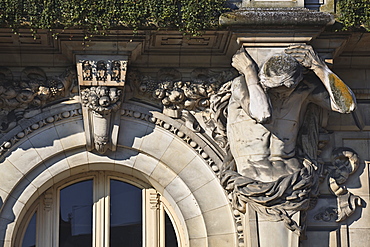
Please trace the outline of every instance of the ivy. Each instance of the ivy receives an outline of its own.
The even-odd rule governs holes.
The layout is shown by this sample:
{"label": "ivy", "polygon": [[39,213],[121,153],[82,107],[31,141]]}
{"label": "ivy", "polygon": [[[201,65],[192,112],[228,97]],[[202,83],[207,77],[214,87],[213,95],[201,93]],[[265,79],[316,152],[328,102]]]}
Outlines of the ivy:
{"label": "ivy", "polygon": [[174,29],[193,34],[198,33],[205,29],[215,28],[218,24],[218,17],[222,12],[226,11],[225,4],[226,0],[25,0],[0,0],[0,26],[13,28],[15,31],[23,27],[28,27],[32,30],[43,29],[47,29],[51,30],[56,29],[79,28],[86,30],[90,34],[101,34],[110,29],[125,28],[136,30],[140,28]]}
{"label": "ivy", "polygon": [[343,25],[345,30],[352,28],[357,28],[361,27],[367,29],[365,30],[370,31],[370,0],[340,0],[337,4],[337,9],[338,19]]}

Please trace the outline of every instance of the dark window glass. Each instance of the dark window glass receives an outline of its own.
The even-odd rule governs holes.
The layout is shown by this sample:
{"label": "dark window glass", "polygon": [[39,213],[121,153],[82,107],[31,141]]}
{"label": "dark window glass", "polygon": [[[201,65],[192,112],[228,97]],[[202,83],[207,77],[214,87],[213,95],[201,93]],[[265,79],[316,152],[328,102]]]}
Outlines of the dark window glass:
{"label": "dark window glass", "polygon": [[142,190],[134,186],[124,182],[116,180],[111,180],[110,183],[110,247],[142,247]]}
{"label": "dark window glass", "polygon": [[92,220],[93,198],[93,180],[88,180],[79,182],[64,188],[60,192],[60,211],[59,234],[59,247],[71,247],[92,246]]}
{"label": "dark window glass", "polygon": [[169,217],[166,212],[165,217],[165,246],[168,247],[176,247],[178,246],[176,234],[173,226],[171,221]]}
{"label": "dark window glass", "polygon": [[35,247],[36,245],[36,219],[37,213],[34,213],[34,214],[29,222],[23,239],[22,246],[23,247]]}

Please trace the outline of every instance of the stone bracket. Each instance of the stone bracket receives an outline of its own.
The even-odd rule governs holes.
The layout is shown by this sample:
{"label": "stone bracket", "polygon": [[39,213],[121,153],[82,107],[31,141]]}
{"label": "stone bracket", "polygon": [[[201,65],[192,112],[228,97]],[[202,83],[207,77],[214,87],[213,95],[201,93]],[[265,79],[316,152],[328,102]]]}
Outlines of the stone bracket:
{"label": "stone bracket", "polygon": [[101,153],[105,153],[106,150],[109,149],[113,151],[116,151],[118,137],[120,116],[119,111],[113,112],[106,114],[100,114],[96,112],[91,111],[88,107],[83,107],[82,113],[84,122],[85,133],[86,137],[86,142],[87,150],[91,151],[95,149]]}
{"label": "stone bracket", "polygon": [[108,149],[116,151],[119,130],[120,118],[119,110],[123,100],[123,89],[125,84],[127,67],[128,60],[128,56],[118,56],[84,55],[76,57],[78,77],[82,107],[82,112],[86,137],[86,144],[89,151],[96,149],[99,153],[104,154]]}

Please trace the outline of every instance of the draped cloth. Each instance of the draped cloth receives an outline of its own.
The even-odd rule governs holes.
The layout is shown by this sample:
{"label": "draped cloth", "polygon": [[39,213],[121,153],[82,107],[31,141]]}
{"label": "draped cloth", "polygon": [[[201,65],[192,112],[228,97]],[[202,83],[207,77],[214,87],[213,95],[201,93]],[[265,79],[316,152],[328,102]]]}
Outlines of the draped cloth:
{"label": "draped cloth", "polygon": [[284,221],[287,228],[299,234],[301,233],[302,229],[292,218],[293,214],[299,211],[306,211],[310,206],[310,198],[315,197],[317,193],[318,181],[318,176],[313,163],[307,160],[303,162],[304,166],[301,170],[289,175],[281,177],[278,180],[270,182],[261,182],[241,175],[235,171],[235,161],[233,160],[229,150],[228,154],[229,158],[226,158],[220,177],[221,184],[232,196],[232,201],[233,207],[241,212],[245,213],[247,203],[257,212],[263,215],[270,221]]}

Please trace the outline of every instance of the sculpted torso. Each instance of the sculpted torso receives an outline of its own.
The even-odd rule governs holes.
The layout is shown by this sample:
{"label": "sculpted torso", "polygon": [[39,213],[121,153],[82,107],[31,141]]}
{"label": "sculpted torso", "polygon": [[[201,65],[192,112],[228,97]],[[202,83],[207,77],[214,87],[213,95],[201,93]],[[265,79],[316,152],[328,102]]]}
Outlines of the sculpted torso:
{"label": "sculpted torso", "polygon": [[[300,113],[309,101],[308,97],[311,90],[304,91],[298,90],[293,92],[287,97],[283,97],[277,92],[269,92],[270,100],[273,111],[269,123],[259,123],[243,110],[238,99],[232,96],[229,105],[229,119],[227,129],[228,137],[234,141],[229,143],[231,150],[238,166],[238,172],[246,176],[253,176],[259,180],[264,181],[271,181],[282,175],[293,173],[301,168],[300,162],[295,157],[296,141],[298,132],[300,125]],[[232,90],[237,90],[241,87],[240,80],[245,80],[242,76],[233,81]]]}

